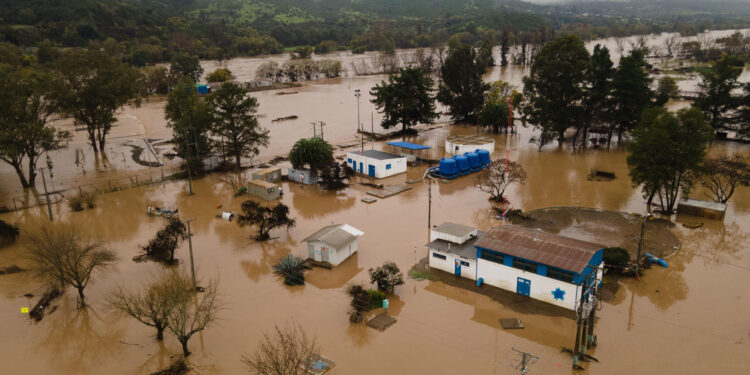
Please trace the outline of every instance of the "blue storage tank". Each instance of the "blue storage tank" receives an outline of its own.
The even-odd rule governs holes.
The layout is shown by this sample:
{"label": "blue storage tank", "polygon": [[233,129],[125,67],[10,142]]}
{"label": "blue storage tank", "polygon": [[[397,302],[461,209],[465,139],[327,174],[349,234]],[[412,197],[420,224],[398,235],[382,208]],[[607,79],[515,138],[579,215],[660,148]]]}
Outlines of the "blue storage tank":
{"label": "blue storage tank", "polygon": [[465,175],[469,173],[470,172],[470,168],[467,157],[466,156],[460,155],[456,155],[452,158],[456,161],[456,163],[458,170],[458,171],[461,175]]}
{"label": "blue storage tank", "polygon": [[480,163],[484,166],[490,164],[491,160],[489,151],[483,149],[479,149],[475,151],[478,156],[480,161]]}
{"label": "blue storage tank", "polygon": [[451,176],[456,174],[457,170],[456,161],[452,159],[448,158],[441,158],[439,165],[438,174],[445,176]]}
{"label": "blue storage tank", "polygon": [[476,153],[472,152],[468,152],[463,155],[467,157],[469,165],[471,170],[475,172],[480,170],[482,166],[480,162],[479,156]]}

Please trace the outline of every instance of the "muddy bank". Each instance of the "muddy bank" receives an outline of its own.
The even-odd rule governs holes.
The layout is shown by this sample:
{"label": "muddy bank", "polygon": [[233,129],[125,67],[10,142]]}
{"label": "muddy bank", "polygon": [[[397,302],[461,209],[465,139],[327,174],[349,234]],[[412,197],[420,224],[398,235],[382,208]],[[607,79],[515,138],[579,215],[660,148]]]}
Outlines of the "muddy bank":
{"label": "muddy bank", "polygon": [[[548,232],[582,240],[598,243],[611,247],[621,247],[627,250],[631,254],[631,258],[635,260],[643,217],[639,215],[600,209],[580,207],[553,207],[539,209],[527,212],[527,220],[521,219],[513,222],[529,228],[538,228]],[[680,247],[680,242],[672,230],[675,224],[666,220],[657,219],[646,223],[644,231],[644,239],[642,252],[648,252],[658,257],[663,257],[673,253]]]}

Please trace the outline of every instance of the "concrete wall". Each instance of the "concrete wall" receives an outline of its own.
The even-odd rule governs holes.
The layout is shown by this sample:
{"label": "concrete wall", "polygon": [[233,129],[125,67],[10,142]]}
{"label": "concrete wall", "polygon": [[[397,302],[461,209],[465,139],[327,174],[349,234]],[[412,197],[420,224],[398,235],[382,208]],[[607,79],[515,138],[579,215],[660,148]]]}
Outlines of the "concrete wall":
{"label": "concrete wall", "polygon": [[288,168],[288,176],[289,180],[294,182],[301,183],[306,185],[310,185],[317,184],[319,179],[317,175],[308,169],[300,169]]}
{"label": "concrete wall", "polygon": [[[482,259],[477,259],[478,275],[479,278],[483,278],[485,283],[516,293],[517,287],[517,280],[519,277],[530,280],[530,297],[539,300],[572,310],[577,306],[580,286],[561,281],[518,269]],[[565,292],[562,300],[554,298],[553,292],[558,288]]]}
{"label": "concrete wall", "polygon": [[339,249],[333,248],[326,244],[320,241],[308,242],[308,257],[312,258],[317,261],[323,261],[323,247],[328,254],[328,262],[334,266],[338,265],[344,261],[353,254],[358,251],[358,242],[356,239],[348,244],[343,246]]}
{"label": "concrete wall", "polygon": [[[367,156],[356,153],[347,153],[347,162],[356,172],[366,176],[369,176],[369,165],[375,165],[375,178],[383,178],[406,172],[407,168],[407,161],[406,157],[400,157],[392,159],[382,160],[367,157]],[[360,163],[362,163],[362,171],[360,172]],[[387,168],[390,163],[391,168]]]}
{"label": "concrete wall", "polygon": [[[455,275],[455,264],[456,260],[467,262],[470,266],[461,265],[461,276],[474,280],[476,280],[476,260],[461,257],[452,253],[438,251],[436,250],[430,249],[428,259],[430,267],[442,270]],[[447,259],[440,259],[434,256],[434,253],[445,256]]]}

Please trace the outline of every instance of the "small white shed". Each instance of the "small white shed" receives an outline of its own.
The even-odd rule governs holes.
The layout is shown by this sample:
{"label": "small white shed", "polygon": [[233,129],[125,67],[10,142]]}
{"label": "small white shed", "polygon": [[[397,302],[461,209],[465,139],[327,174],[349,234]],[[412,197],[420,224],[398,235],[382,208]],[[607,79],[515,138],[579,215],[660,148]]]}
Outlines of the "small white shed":
{"label": "small white shed", "polygon": [[474,280],[476,280],[476,249],[474,245],[477,241],[484,233],[475,228],[455,223],[446,222],[430,230],[430,238],[431,242],[427,244],[429,251],[428,263],[431,268],[439,269],[443,271]]}
{"label": "small white shed", "polygon": [[358,238],[365,233],[347,224],[336,224],[323,227],[318,231],[304,239],[308,246],[308,258],[321,262],[328,263],[336,267],[358,250]]}
{"label": "small white shed", "polygon": [[301,169],[297,169],[290,167],[288,170],[288,179],[291,181],[304,184],[309,185],[317,184],[319,180],[317,173],[307,168]]}
{"label": "small white shed", "polygon": [[388,153],[376,150],[366,150],[362,151],[351,152],[347,153],[347,162],[357,173],[377,178],[383,178],[406,172],[407,168],[407,157]]}

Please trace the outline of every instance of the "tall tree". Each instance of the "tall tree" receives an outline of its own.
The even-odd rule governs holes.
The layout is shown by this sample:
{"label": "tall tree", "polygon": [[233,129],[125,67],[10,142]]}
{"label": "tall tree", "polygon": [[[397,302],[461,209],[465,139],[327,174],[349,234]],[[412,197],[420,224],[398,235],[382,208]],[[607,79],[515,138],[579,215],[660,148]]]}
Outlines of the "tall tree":
{"label": "tall tree", "polygon": [[[42,154],[66,147],[71,136],[69,132],[58,130],[50,125],[56,107],[51,99],[52,95],[52,77],[47,73],[31,68],[12,68],[6,65],[0,65],[0,82],[4,83],[6,91],[0,98],[0,159],[14,168],[24,188],[35,186],[36,178],[36,165]],[[26,163],[26,172],[24,172],[24,163]]]}
{"label": "tall tree", "polygon": [[309,139],[305,138],[299,139],[292,148],[289,154],[289,158],[294,168],[300,169],[308,166],[312,171],[319,172],[334,162],[333,149],[331,145],[321,138],[314,137]]}
{"label": "tall tree", "polygon": [[217,281],[211,280],[206,288],[200,293],[192,289],[192,285],[189,282],[188,276],[184,274],[180,274],[183,281],[178,285],[190,285],[189,293],[191,298],[185,298],[179,299],[177,304],[173,307],[167,319],[167,327],[181,344],[184,357],[188,357],[191,353],[188,348],[188,342],[193,335],[204,330],[214,321],[219,310],[219,306],[217,297],[218,285]]}
{"label": "tall tree", "polygon": [[735,154],[730,157],[725,155],[713,158],[707,158],[703,163],[697,174],[698,182],[706,191],[706,196],[715,202],[726,203],[733,195],[738,185],[746,181],[750,178],[750,165],[746,157],[739,154]]}
{"label": "tall tree", "polygon": [[260,146],[267,146],[269,142],[268,131],[260,126],[255,115],[258,105],[256,98],[247,95],[245,90],[233,83],[227,83],[207,97],[212,119],[212,131],[217,137],[221,137],[220,143],[222,150],[235,158],[237,168],[241,167],[241,158],[250,155],[258,155]]}
{"label": "tall tree", "polygon": [[251,374],[262,375],[309,375],[309,369],[313,366],[312,359],[314,355],[320,351],[315,338],[310,338],[298,324],[281,327],[275,325],[272,334],[265,333],[258,349],[252,356],[243,356],[242,361],[248,368]]}
{"label": "tall tree", "polygon": [[24,232],[24,237],[28,251],[28,259],[36,276],[54,283],[61,287],[72,286],[77,289],[79,297],[79,306],[83,307],[85,303],[84,290],[89,283],[94,272],[101,272],[112,266],[117,259],[116,254],[105,246],[102,242],[90,239],[83,235],[79,228],[69,224],[46,224]]}
{"label": "tall tree", "polygon": [[438,89],[437,100],[450,107],[449,111],[454,121],[466,121],[474,123],[484,102],[484,95],[490,86],[482,81],[482,77],[486,67],[481,65],[478,60],[476,51],[470,45],[459,45],[450,49],[448,56],[441,68],[441,74],[442,80]]}
{"label": "tall tree", "polygon": [[400,123],[404,133],[408,128],[420,123],[429,123],[436,118],[434,99],[432,95],[434,82],[422,68],[411,67],[403,69],[397,74],[389,75],[387,84],[384,80],[369,92],[374,97],[371,101],[384,116],[381,126],[387,129],[395,126]]}
{"label": "tall tree", "polygon": [[170,64],[170,72],[177,80],[187,79],[195,83],[199,81],[201,76],[203,73],[203,69],[197,56],[192,55],[185,53],[177,53],[172,56]]}
{"label": "tall tree", "polygon": [[740,88],[741,83],[737,81],[742,71],[742,67],[743,63],[734,56],[724,54],[719,60],[714,62],[710,68],[698,71],[702,80],[699,84],[700,94],[693,104],[703,111],[709,124],[715,129],[719,129],[726,128],[733,120],[729,117],[740,105],[740,99],[733,95],[733,91]]}
{"label": "tall tree", "polygon": [[612,90],[612,79],[614,72],[613,63],[610,57],[608,48],[597,44],[594,48],[591,58],[591,62],[586,71],[586,85],[583,103],[585,114],[584,121],[581,122],[582,138],[582,148],[587,146],[588,131],[591,126],[601,126],[610,122],[612,115],[612,102],[611,98]]}
{"label": "tall tree", "polygon": [[524,97],[528,100],[523,109],[529,123],[540,129],[542,133],[555,134],[561,147],[564,140],[565,130],[578,125],[583,119],[584,110],[582,103],[584,96],[584,83],[586,70],[589,64],[590,56],[583,43],[577,36],[569,35],[546,43],[532,65],[530,75],[524,78]]}
{"label": "tall tree", "polygon": [[477,175],[475,182],[475,187],[485,192],[490,194],[490,200],[501,202],[505,200],[504,193],[507,188],[514,183],[523,184],[526,179],[526,172],[520,164],[504,159],[499,159],[494,161],[483,171]]}
{"label": "tall tree", "polygon": [[272,207],[264,206],[252,200],[247,200],[242,203],[241,208],[244,214],[238,216],[238,224],[241,226],[247,224],[258,224],[258,234],[255,239],[261,241],[269,240],[269,231],[275,228],[285,226],[289,228],[296,226],[296,220],[289,217],[289,208],[282,203]]}
{"label": "tall tree", "polygon": [[514,94],[507,82],[497,81],[492,83],[489,90],[484,104],[478,116],[478,124],[485,127],[490,127],[494,133],[498,133],[501,126],[503,126],[507,123],[509,115],[508,97]]}
{"label": "tall tree", "polygon": [[664,106],[669,100],[678,96],[679,92],[679,88],[676,81],[673,77],[669,76],[665,76],[659,79],[657,89],[655,93],[655,104],[658,106]]}
{"label": "tall tree", "polygon": [[139,71],[125,64],[98,50],[69,51],[58,60],[57,66],[59,77],[55,98],[62,111],[71,114],[76,121],[86,125],[90,142],[95,152],[104,151],[106,137],[116,119],[115,112],[121,107],[129,103],[139,105],[143,87],[143,76]]}
{"label": "tall tree", "polygon": [[501,66],[507,66],[508,62],[507,55],[509,51],[509,47],[510,39],[509,33],[507,29],[503,29],[503,31],[501,37],[501,52],[500,50],[501,57]]}
{"label": "tall tree", "polygon": [[638,124],[641,119],[644,110],[648,108],[652,105],[653,92],[650,88],[651,79],[645,69],[646,64],[642,49],[633,49],[629,55],[621,58],[613,79],[614,122],[617,129],[618,141],[619,145],[622,141],[622,137],[625,132],[632,131]]}
{"label": "tall tree", "polygon": [[694,108],[679,110],[676,115],[663,108],[658,107],[646,110],[640,123],[633,132],[633,140],[627,147],[630,154],[627,158],[631,179],[634,185],[642,185],[642,190],[649,210],[655,197],[659,197],[659,205],[662,212],[672,213],[680,191],[685,188],[690,174],[698,169],[713,135],[712,129],[705,121],[700,111]]}
{"label": "tall tree", "polygon": [[202,170],[203,166],[200,155],[206,155],[211,151],[212,141],[210,134],[212,127],[212,120],[211,113],[205,99],[198,95],[195,85],[188,80],[183,80],[169,93],[164,111],[167,122],[167,126],[172,128],[173,132],[172,142],[177,155],[187,162],[192,170]]}

